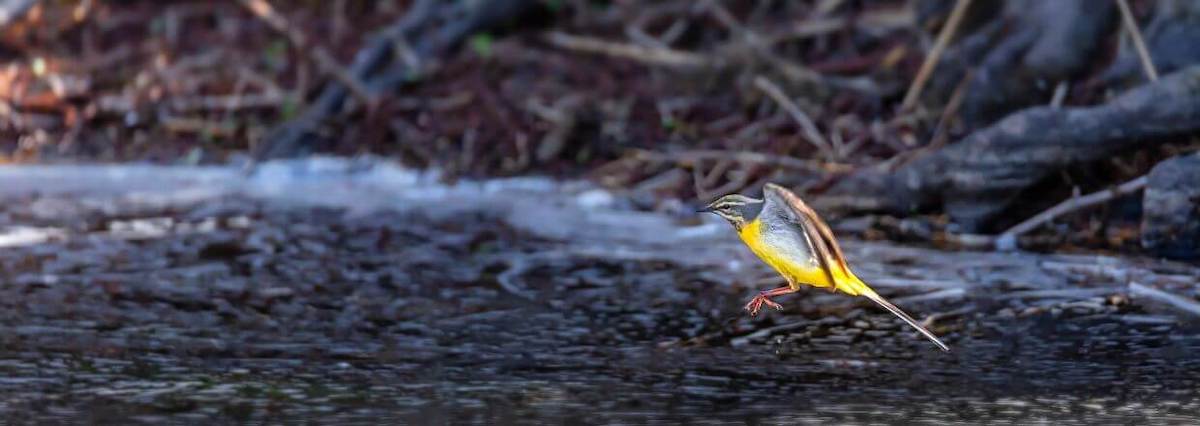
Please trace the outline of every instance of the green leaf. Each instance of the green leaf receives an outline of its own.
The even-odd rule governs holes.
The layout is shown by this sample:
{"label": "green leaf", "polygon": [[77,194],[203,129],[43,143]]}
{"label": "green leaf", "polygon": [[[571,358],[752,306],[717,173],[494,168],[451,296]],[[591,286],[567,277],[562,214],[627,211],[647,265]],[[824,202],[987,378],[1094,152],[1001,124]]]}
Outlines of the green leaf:
{"label": "green leaf", "polygon": [[481,57],[486,58],[490,57],[492,54],[493,37],[489,34],[485,33],[479,33],[472,36],[469,43],[474,52]]}

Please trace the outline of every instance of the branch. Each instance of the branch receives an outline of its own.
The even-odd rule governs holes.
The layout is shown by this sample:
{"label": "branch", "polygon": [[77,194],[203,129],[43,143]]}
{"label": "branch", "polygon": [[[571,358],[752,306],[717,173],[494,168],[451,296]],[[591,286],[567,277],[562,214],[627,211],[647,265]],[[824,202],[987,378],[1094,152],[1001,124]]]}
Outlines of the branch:
{"label": "branch", "polygon": [[947,21],[941,30],[935,43],[928,55],[925,59],[914,80],[911,84],[901,105],[901,110],[907,110],[912,108],[920,97],[925,85],[942,54],[957,30],[972,0],[958,0]]}
{"label": "branch", "polygon": [[1000,234],[995,241],[995,247],[999,250],[1010,250],[1016,248],[1016,237],[1032,230],[1064,214],[1080,210],[1106,202],[1115,198],[1141,190],[1146,186],[1147,177],[1143,175],[1137,178],[1110,189],[1096,192],[1087,195],[1070,198],[1014,226]]}
{"label": "branch", "polygon": [[[520,15],[538,4],[535,0],[494,0],[483,2],[446,2],[438,0],[415,0],[406,14],[372,37],[368,44],[358,51],[349,70],[350,75],[365,83],[376,93],[390,91],[425,71],[428,63],[472,34],[489,29]],[[333,81],[326,84],[316,99],[310,103],[300,115],[272,129],[262,144],[255,149],[255,159],[291,156],[312,148],[313,130],[318,124],[342,110],[348,89],[341,81]],[[465,16],[459,16],[439,27],[429,25],[447,12],[464,10]],[[408,46],[407,40],[419,40],[416,46]]]}
{"label": "branch", "polygon": [[774,83],[764,76],[757,76],[754,81],[755,86],[764,92],[790,114],[801,127],[806,136],[806,139],[832,161],[838,159],[831,145],[820,132],[811,118]]}
{"label": "branch", "polygon": [[363,82],[357,78],[347,70],[324,47],[309,42],[303,32],[291,24],[285,17],[280,14],[265,0],[238,0],[242,5],[270,27],[286,36],[296,48],[307,50],[309,56],[323,71],[336,79],[350,90],[359,101],[368,104],[374,103],[374,97]]}
{"label": "branch", "polygon": [[1152,61],[1140,31],[1129,6],[1127,0],[1115,0],[1120,10],[1125,28],[1129,32],[1145,73],[1148,79],[1153,82],[1158,80],[1158,73]]}
{"label": "branch", "polygon": [[630,59],[656,65],[684,67],[703,67],[716,65],[717,61],[712,60],[705,56],[685,51],[661,47],[653,47],[624,43],[606,41],[601,39],[574,35],[554,31],[546,34],[546,41],[554,46],[566,49]]}
{"label": "branch", "polygon": [[1129,287],[1131,295],[1144,297],[1166,303],[1176,308],[1194,315],[1200,316],[1200,304],[1186,297],[1173,294],[1135,282],[1130,282]]}

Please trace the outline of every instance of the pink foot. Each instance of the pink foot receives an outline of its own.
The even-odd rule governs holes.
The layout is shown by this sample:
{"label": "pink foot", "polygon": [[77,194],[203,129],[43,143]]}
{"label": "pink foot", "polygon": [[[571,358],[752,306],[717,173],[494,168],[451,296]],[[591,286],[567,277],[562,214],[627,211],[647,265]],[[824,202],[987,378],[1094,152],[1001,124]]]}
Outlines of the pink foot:
{"label": "pink foot", "polygon": [[754,297],[744,308],[744,309],[748,310],[751,316],[756,316],[761,309],[762,305],[764,304],[777,310],[781,310],[783,309],[782,305],[773,301],[768,296],[768,291],[763,291]]}
{"label": "pink foot", "polygon": [[769,299],[773,297],[793,293],[796,291],[789,286],[759,292],[744,308],[749,311],[751,316],[755,316],[760,310],[763,304],[779,310],[783,310],[783,306]]}

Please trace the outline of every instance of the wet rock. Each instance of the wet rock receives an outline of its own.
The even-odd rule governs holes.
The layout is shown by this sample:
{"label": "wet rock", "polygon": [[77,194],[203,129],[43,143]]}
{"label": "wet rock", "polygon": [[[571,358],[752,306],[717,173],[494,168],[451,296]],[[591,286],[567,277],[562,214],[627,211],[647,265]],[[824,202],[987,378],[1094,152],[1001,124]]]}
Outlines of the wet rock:
{"label": "wet rock", "polygon": [[1143,217],[1141,235],[1143,247],[1165,257],[1188,259],[1200,258],[1200,152],[1165,160],[1154,167],[1150,173],[1143,197]]}

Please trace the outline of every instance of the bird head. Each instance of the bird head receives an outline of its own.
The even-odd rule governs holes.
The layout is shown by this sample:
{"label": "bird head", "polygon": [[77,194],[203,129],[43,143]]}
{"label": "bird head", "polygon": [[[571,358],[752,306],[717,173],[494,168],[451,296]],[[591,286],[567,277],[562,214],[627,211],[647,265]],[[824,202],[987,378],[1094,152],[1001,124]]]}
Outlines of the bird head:
{"label": "bird head", "polygon": [[729,194],[715,200],[699,211],[713,213],[727,220],[736,229],[740,230],[748,223],[756,218],[762,207],[763,200],[752,198],[738,194]]}

